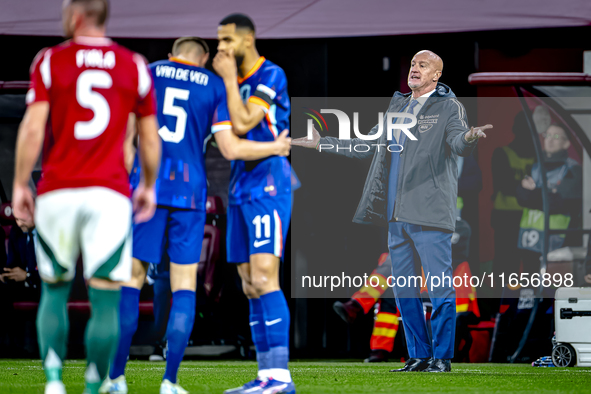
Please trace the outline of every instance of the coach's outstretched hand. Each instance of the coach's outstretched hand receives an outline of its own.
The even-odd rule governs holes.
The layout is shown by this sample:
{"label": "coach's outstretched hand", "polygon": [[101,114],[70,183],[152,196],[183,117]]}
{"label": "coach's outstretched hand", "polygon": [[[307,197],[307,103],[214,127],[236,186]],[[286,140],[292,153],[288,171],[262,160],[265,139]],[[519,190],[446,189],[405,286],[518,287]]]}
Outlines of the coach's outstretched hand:
{"label": "coach's outstretched hand", "polygon": [[317,146],[321,137],[317,130],[313,127],[312,138],[313,139],[309,139],[308,136],[295,139],[292,140],[292,145],[308,148],[316,149]]}
{"label": "coach's outstretched hand", "polygon": [[134,193],[132,198],[134,217],[134,223],[141,223],[149,221],[153,216],[155,212],[156,208],[156,196],[154,187],[146,188],[143,182],[140,182]]}
{"label": "coach's outstretched hand", "polygon": [[472,141],[477,140],[480,138],[486,138],[486,134],[482,131],[484,130],[493,128],[493,126],[489,124],[486,124],[488,125],[477,127],[472,127],[469,132],[468,131],[465,135],[465,140],[468,142],[474,142]]}
{"label": "coach's outstretched hand", "polygon": [[277,146],[277,153],[275,153],[279,156],[289,156],[291,148],[292,139],[288,136],[289,134],[289,129],[284,129],[280,134],[277,138],[276,137],[275,143]]}
{"label": "coach's outstretched hand", "polygon": [[12,203],[13,215],[15,218],[28,223],[34,223],[35,205],[33,195],[31,189],[27,186],[19,185],[15,183],[13,186],[13,196]]}

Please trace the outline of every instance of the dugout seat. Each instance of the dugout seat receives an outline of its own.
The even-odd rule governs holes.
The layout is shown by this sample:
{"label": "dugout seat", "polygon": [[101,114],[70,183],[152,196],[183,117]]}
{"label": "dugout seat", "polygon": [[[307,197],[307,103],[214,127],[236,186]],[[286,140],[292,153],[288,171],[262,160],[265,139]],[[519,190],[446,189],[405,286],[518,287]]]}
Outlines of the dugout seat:
{"label": "dugout seat", "polygon": [[225,208],[222,201],[221,197],[217,196],[209,196],[207,197],[206,206],[206,212],[207,214],[218,215],[225,214]]}
{"label": "dugout seat", "polygon": [[206,203],[206,223],[214,226],[225,232],[225,217],[226,211],[222,200],[220,196],[208,196]]}

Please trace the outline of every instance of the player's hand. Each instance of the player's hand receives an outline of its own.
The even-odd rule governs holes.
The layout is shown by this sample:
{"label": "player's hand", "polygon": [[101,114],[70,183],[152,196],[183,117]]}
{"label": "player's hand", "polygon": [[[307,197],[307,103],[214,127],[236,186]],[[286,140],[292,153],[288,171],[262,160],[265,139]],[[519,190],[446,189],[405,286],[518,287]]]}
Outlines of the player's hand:
{"label": "player's hand", "polygon": [[308,148],[316,149],[317,146],[321,137],[318,131],[314,128],[313,127],[312,138],[313,139],[309,139],[307,136],[305,137],[298,138],[291,141],[292,145]]}
{"label": "player's hand", "polygon": [[480,138],[486,138],[486,133],[485,135],[484,130],[493,128],[493,126],[489,124],[486,124],[488,125],[477,127],[472,127],[469,132],[468,131],[465,135],[465,140],[468,142],[472,142]]}
{"label": "player's hand", "polygon": [[288,136],[289,132],[289,129],[284,129],[281,133],[277,138],[275,141],[276,147],[276,155],[281,156],[289,156],[290,152],[292,139]]}
{"label": "player's hand", "polygon": [[27,223],[34,223],[35,205],[33,195],[31,190],[28,186],[24,186],[15,184],[14,183],[13,188],[12,202],[13,216]]}
{"label": "player's hand", "polygon": [[233,49],[230,49],[229,52],[223,51],[219,51],[214,58],[212,64],[214,69],[217,73],[222,79],[237,80],[237,68],[236,61],[234,55]]}
{"label": "player's hand", "polygon": [[536,188],[536,184],[534,180],[529,176],[525,176],[521,183],[522,187],[525,189],[529,190],[533,190]]}
{"label": "player's hand", "polygon": [[13,280],[16,282],[22,282],[26,280],[27,276],[27,272],[21,268],[20,267],[16,267],[14,268],[4,268],[5,273],[1,276],[3,276],[3,282],[7,279]]}
{"label": "player's hand", "polygon": [[134,193],[132,198],[134,217],[134,223],[142,223],[150,220],[153,216],[155,212],[156,208],[156,196],[154,187],[148,188],[141,182],[136,189]]}

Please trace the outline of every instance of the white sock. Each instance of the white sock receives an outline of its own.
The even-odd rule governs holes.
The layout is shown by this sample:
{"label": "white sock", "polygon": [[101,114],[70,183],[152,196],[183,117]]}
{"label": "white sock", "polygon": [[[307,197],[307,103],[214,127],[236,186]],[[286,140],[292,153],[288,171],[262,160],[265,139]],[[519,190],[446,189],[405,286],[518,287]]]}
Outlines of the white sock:
{"label": "white sock", "polygon": [[292,381],[291,376],[289,370],[285,369],[275,368],[271,368],[265,371],[268,371],[268,377],[272,378],[275,380],[282,382],[288,383]]}
{"label": "white sock", "polygon": [[60,381],[53,381],[51,382],[47,382],[45,386],[45,394],[66,394],[66,392],[64,384]]}
{"label": "white sock", "polygon": [[269,369],[263,369],[258,371],[258,379],[262,381],[267,381],[270,376]]}

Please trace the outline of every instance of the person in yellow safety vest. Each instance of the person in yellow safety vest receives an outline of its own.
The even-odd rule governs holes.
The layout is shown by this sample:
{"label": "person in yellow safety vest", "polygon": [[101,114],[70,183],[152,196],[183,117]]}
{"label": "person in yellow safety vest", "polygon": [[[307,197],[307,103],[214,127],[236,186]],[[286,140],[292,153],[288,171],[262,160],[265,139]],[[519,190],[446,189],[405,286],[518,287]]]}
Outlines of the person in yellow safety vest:
{"label": "person in yellow safety vest", "polygon": [[[571,145],[565,127],[559,124],[551,124],[544,135],[544,165],[546,172],[550,215],[549,222],[550,229],[556,229],[579,228],[581,224],[582,182],[582,168],[575,160],[569,157],[568,150]],[[524,207],[520,224],[520,231],[518,239],[519,248],[529,251],[524,258],[524,272],[534,273],[539,271],[539,258],[542,251],[542,242],[544,230],[544,218],[542,194],[542,168],[537,162],[532,169],[531,176],[525,176],[516,191],[518,203]],[[565,234],[552,234],[549,239],[549,252],[565,245]],[[567,244],[581,246],[581,236],[567,239]]]}
{"label": "person in yellow safety vest", "polygon": [[517,201],[516,190],[524,176],[529,174],[534,163],[534,143],[532,139],[524,112],[520,112],[515,116],[512,131],[515,137],[509,145],[495,149],[492,159],[492,172],[494,208],[491,217],[491,225],[494,230],[494,272],[510,274],[519,271],[520,261],[520,254],[516,241],[519,231],[523,208]]}

